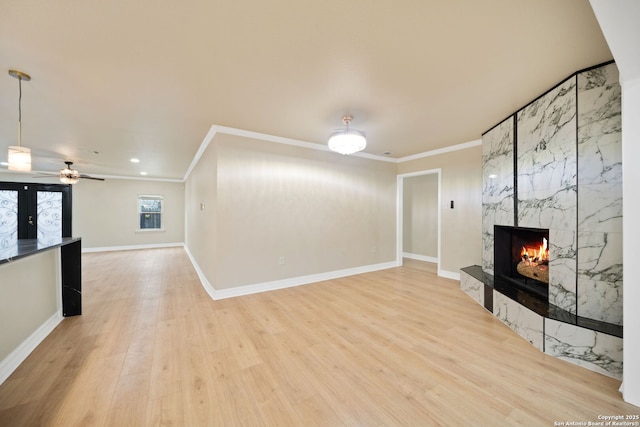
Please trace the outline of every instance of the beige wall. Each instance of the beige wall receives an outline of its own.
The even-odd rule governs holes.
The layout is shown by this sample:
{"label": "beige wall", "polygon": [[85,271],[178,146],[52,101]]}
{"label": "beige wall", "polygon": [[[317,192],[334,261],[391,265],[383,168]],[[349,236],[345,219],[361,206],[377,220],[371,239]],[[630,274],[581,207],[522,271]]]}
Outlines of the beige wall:
{"label": "beige wall", "polygon": [[[72,186],[72,237],[82,237],[82,249],[93,248],[184,243],[185,216],[184,199],[184,184],[180,182],[122,179],[108,179],[100,181],[82,179]],[[163,231],[141,232],[137,231],[138,224],[137,209],[137,195],[164,195]],[[49,184],[61,184],[57,178],[34,178],[34,173],[10,173],[2,172],[0,176],[0,181],[15,182],[35,182]]]}
{"label": "beige wall", "polygon": [[56,248],[0,265],[0,362],[41,326],[61,309],[59,296],[61,292],[59,264],[59,249]]}
{"label": "beige wall", "polygon": [[[441,168],[441,242],[440,269],[458,274],[460,268],[474,264],[481,265],[482,253],[482,147],[478,146],[443,154],[400,163],[398,167],[398,174],[403,174]],[[449,208],[450,200],[454,200],[454,209]]]}
{"label": "beige wall", "polygon": [[437,237],[438,227],[438,176],[437,173],[403,178],[403,253],[434,258],[438,257]]}
{"label": "beige wall", "polygon": [[217,215],[217,156],[215,144],[210,144],[191,173],[185,185],[185,204],[186,226],[185,244],[191,254],[210,283],[215,286],[218,241],[217,230],[218,226]]}
{"label": "beige wall", "polygon": [[[118,179],[108,179],[104,181],[82,180],[73,186],[72,192],[73,202],[73,236],[82,237],[82,248],[93,248],[127,246],[184,243],[184,184],[172,182]],[[137,202],[138,195],[160,195],[164,196],[163,217],[163,231],[138,231]]]}
{"label": "beige wall", "polygon": [[[208,166],[199,164],[187,181],[187,212],[188,222],[187,245],[209,281],[217,289],[221,289],[395,261],[396,164],[228,135],[218,135],[202,157]],[[216,212],[205,210],[201,220],[210,224],[191,224],[195,209],[199,209],[198,194],[213,196],[204,189],[213,179],[205,169],[216,173]],[[216,245],[215,250],[205,252],[206,240]],[[284,265],[278,262],[284,256]]]}

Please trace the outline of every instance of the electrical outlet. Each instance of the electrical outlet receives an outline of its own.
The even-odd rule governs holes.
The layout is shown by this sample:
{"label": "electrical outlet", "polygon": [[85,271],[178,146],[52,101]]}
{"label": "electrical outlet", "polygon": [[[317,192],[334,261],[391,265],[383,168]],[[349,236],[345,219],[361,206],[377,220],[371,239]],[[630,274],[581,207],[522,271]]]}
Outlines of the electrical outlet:
{"label": "electrical outlet", "polygon": [[377,246],[372,246],[371,248],[371,252],[373,253],[377,253]]}
{"label": "electrical outlet", "polygon": [[285,263],[285,258],[284,256],[280,256],[278,260],[278,264],[280,265],[284,265]]}

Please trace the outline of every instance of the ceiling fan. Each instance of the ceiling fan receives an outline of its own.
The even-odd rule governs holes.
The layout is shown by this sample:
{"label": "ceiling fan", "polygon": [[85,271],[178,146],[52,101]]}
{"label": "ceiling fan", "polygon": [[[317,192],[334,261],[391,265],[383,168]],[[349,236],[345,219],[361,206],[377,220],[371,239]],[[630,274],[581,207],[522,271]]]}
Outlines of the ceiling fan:
{"label": "ceiling fan", "polygon": [[43,174],[50,176],[57,176],[62,183],[69,184],[74,184],[78,182],[80,178],[96,180],[100,181],[104,181],[104,178],[100,178],[94,177],[84,174],[80,174],[79,171],[72,169],[73,162],[69,161],[65,161],[66,167],[60,170],[59,174]]}

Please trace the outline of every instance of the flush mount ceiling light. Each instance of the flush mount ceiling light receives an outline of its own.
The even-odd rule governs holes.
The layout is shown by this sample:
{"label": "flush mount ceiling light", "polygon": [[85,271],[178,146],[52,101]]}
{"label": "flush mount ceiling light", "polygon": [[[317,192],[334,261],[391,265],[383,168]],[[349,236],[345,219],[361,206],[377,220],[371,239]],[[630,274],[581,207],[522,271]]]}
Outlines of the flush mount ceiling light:
{"label": "flush mount ceiling light", "polygon": [[342,120],[346,127],[331,134],[328,143],[328,148],[333,151],[346,155],[352,154],[363,150],[366,146],[366,139],[364,133],[350,128],[350,124],[352,120],[352,116],[348,115],[344,115]]}
{"label": "flush mount ceiling light", "polygon": [[32,78],[29,75],[23,72],[15,70],[9,70],[9,75],[18,79],[19,83],[18,115],[18,145],[8,147],[8,169],[15,171],[31,171],[31,149],[22,146],[21,141],[21,96],[22,98],[21,83],[23,80],[28,81]]}

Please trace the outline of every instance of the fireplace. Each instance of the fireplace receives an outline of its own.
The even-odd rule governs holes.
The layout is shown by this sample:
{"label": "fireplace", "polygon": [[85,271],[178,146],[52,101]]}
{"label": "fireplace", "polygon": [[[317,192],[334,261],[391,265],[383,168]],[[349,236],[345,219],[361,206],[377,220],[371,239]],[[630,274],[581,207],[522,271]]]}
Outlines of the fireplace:
{"label": "fireplace", "polygon": [[[494,248],[494,270],[495,276],[500,282],[499,287],[509,289],[512,293],[525,293],[538,300],[544,305],[548,305],[549,273],[549,229],[539,229],[519,227],[500,226],[496,225],[494,232],[495,239]],[[524,298],[520,294],[517,299]]]}

